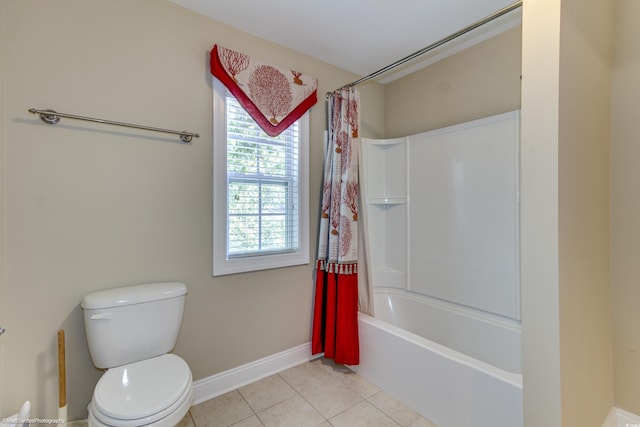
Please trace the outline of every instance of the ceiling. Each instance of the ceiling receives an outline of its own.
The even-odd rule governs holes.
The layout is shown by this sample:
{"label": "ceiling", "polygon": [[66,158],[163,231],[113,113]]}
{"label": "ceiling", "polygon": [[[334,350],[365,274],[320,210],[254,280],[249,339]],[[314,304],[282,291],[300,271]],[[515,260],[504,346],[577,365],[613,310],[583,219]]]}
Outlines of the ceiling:
{"label": "ceiling", "polygon": [[[513,3],[514,0],[323,0],[170,0],[177,4],[246,32],[311,56],[360,75],[368,75],[458,31]],[[520,13],[519,9],[474,32],[485,33],[484,39],[519,24]],[[473,41],[457,40],[459,51]],[[413,68],[420,67],[427,64],[415,64]]]}

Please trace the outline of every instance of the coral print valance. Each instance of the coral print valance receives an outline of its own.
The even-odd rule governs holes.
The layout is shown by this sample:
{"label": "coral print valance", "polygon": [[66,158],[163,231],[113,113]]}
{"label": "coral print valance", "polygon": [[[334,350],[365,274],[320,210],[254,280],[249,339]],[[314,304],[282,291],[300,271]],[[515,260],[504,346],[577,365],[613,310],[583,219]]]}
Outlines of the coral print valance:
{"label": "coral print valance", "polygon": [[296,71],[277,67],[252,58],[246,55],[214,44],[211,54],[211,73],[223,83],[248,113],[267,134],[273,137],[278,135],[298,119],[317,102],[317,78],[305,75]]}

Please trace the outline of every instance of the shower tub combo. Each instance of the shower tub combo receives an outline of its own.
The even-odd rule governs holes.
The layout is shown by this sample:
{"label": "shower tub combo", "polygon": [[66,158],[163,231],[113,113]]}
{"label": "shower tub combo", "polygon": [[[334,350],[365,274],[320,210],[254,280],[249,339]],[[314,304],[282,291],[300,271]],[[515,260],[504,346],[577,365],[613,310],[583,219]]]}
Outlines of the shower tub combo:
{"label": "shower tub combo", "polygon": [[[376,318],[359,313],[359,326],[361,353],[360,365],[351,368],[359,374],[432,421],[439,427],[522,427],[522,374],[510,372],[411,332],[408,325],[395,325],[379,318],[381,314],[376,310]],[[412,297],[376,292],[376,309],[379,304],[399,303],[418,310],[418,317],[432,317],[433,313],[428,313],[429,309],[439,310],[433,307],[418,307]],[[487,349],[495,352],[499,358],[502,344],[494,342],[486,344]],[[514,337],[513,331],[505,330],[505,339],[513,341],[504,345],[513,345]]]}
{"label": "shower tub combo", "polygon": [[519,269],[519,111],[515,111],[408,137],[384,140],[363,139],[362,159],[364,178],[361,183],[366,198],[365,213],[373,288],[374,316],[359,313],[361,360],[355,371],[441,427],[519,427],[523,426]]}

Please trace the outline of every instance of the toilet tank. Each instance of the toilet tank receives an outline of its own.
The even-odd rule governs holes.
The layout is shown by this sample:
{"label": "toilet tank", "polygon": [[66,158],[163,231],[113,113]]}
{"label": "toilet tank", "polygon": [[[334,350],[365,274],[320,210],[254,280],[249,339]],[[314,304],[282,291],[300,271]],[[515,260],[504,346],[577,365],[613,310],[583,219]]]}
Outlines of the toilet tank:
{"label": "toilet tank", "polygon": [[171,351],[175,346],[182,320],[185,298],[187,289],[185,284],[177,282],[161,282],[108,289],[87,294],[80,303],[84,313],[84,321],[89,351],[94,365],[99,368],[109,368],[123,365],[165,354]]}

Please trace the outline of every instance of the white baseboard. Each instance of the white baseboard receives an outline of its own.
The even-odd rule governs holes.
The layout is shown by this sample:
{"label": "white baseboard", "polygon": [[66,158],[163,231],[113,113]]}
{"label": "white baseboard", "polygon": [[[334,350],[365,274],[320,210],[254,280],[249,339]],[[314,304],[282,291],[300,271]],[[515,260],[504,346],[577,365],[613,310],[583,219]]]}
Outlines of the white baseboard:
{"label": "white baseboard", "polygon": [[198,404],[216,397],[258,380],[311,360],[311,343],[306,343],[281,352],[237,367],[194,382],[194,398],[193,405]]}
{"label": "white baseboard", "polygon": [[613,407],[602,426],[603,427],[640,427],[640,416],[634,414],[618,408]]}

